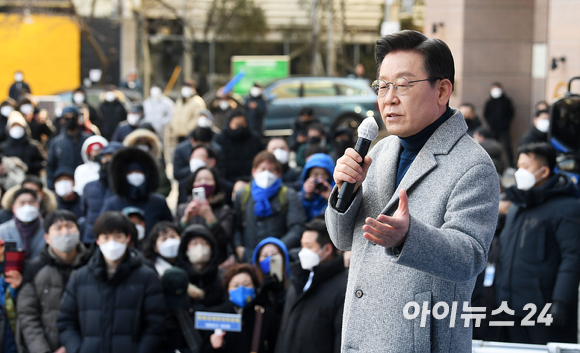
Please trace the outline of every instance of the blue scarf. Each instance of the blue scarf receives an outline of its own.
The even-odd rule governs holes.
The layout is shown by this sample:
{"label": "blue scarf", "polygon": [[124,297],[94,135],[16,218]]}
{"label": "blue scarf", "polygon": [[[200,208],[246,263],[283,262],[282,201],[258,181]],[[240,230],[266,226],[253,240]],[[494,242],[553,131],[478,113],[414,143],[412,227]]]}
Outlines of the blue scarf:
{"label": "blue scarf", "polygon": [[268,188],[264,189],[260,188],[253,180],[251,187],[251,194],[253,199],[255,203],[254,208],[254,214],[259,217],[267,217],[271,215],[272,211],[269,199],[277,193],[280,188],[282,183],[281,178],[279,178],[273,185]]}

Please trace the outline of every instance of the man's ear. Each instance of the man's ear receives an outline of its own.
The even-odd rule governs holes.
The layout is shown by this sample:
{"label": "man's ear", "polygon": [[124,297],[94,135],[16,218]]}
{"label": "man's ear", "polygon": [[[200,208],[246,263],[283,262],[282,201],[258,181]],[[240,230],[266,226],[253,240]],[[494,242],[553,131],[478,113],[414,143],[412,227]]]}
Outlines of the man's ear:
{"label": "man's ear", "polygon": [[439,90],[438,105],[442,106],[446,106],[450,99],[452,92],[453,86],[450,80],[448,79],[442,79],[441,81],[440,79]]}
{"label": "man's ear", "polygon": [[45,243],[49,245],[50,245],[50,238],[48,234],[46,232],[44,235]]}
{"label": "man's ear", "polygon": [[538,178],[540,180],[546,179],[548,178],[550,174],[550,170],[548,166],[544,166],[541,168],[543,168],[541,172],[539,173]]}
{"label": "man's ear", "polygon": [[213,168],[215,167],[217,163],[216,164],[216,159],[214,158],[208,158],[207,165],[208,167]]}

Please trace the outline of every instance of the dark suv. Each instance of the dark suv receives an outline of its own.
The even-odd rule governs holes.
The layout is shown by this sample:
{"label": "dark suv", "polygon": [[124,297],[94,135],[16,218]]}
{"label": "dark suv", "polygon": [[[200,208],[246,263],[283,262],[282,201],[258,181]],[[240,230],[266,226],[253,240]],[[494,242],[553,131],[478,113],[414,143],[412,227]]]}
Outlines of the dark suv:
{"label": "dark suv", "polygon": [[309,107],[313,108],[316,118],[332,130],[347,126],[356,129],[363,119],[370,116],[375,117],[380,129],[384,128],[377,105],[377,96],[370,87],[370,82],[366,79],[331,77],[293,77],[279,80],[269,85],[263,92],[268,102],[268,109],[265,119],[265,125],[266,135],[287,135],[291,134],[292,123],[298,118],[299,110],[304,107]]}

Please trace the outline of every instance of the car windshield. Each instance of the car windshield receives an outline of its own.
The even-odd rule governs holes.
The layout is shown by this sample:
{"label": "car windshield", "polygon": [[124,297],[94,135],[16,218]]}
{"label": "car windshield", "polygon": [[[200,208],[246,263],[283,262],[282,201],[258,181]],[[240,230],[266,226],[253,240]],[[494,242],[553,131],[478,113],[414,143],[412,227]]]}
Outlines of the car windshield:
{"label": "car windshield", "polygon": [[291,83],[282,84],[272,90],[272,94],[273,94],[278,98],[296,98],[299,96],[300,90],[300,83],[298,82],[289,82]]}

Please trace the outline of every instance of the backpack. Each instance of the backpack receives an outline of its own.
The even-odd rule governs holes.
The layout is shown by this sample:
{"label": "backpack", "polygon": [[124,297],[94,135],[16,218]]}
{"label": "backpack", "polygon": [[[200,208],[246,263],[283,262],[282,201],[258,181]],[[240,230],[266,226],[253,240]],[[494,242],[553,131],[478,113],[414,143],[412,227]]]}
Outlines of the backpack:
{"label": "backpack", "polygon": [[[245,186],[241,195],[240,209],[240,213],[242,218],[242,227],[244,228],[246,227],[245,216],[246,207],[248,202],[251,195],[251,185],[249,184]],[[285,215],[287,213],[288,205],[288,190],[286,186],[282,185],[280,190],[278,194],[279,201],[282,207],[282,211]]]}

